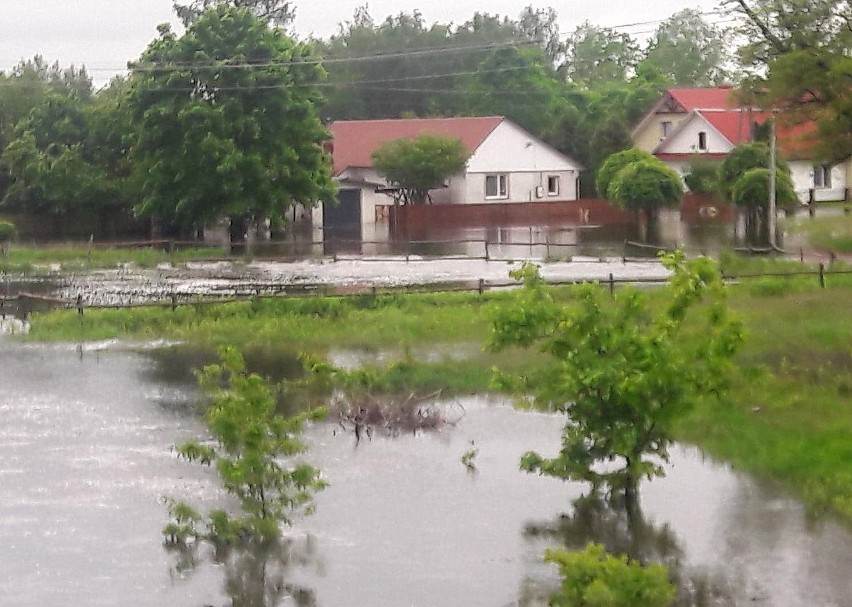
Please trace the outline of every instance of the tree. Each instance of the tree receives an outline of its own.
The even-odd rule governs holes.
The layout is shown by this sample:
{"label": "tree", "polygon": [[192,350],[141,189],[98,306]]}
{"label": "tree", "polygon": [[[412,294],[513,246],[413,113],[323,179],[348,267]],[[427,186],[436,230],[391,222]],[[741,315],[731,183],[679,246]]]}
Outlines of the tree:
{"label": "tree", "polygon": [[173,8],[185,27],[188,27],[206,11],[217,6],[230,6],[236,8],[249,10],[257,17],[267,22],[274,27],[285,27],[293,22],[295,15],[294,8],[289,0],[191,0],[189,4],[173,3]]}
{"label": "tree", "polygon": [[58,219],[71,215],[89,212],[100,217],[102,232],[112,232],[112,220],[121,214],[129,215],[133,199],[129,178],[130,168],[122,159],[122,142],[111,135],[118,136],[126,125],[108,102],[108,93],[97,99],[81,99],[77,92],[63,93],[58,91],[48,93],[42,100],[16,128],[15,139],[6,147],[2,159],[2,166],[11,178],[3,203],[5,207],[30,213],[41,213]]}
{"label": "tree", "polygon": [[[746,229],[750,240],[769,242],[769,220],[768,216],[770,151],[769,146],[763,143],[745,143],[737,146],[727,155],[720,166],[719,179],[719,190],[724,198],[744,208],[746,212]],[[776,156],[776,200],[782,204],[792,204],[797,198],[794,192],[788,164]],[[764,169],[765,172],[752,172],[756,169]],[[751,173],[747,180],[742,181],[748,173]]]}
{"label": "tree", "polygon": [[[50,64],[40,55],[36,55],[33,59],[21,60],[8,75],[0,71],[0,156],[11,141],[17,137],[15,130],[19,122],[27,117],[32,110],[43,102],[45,96],[51,93],[63,96],[74,93],[81,101],[86,102],[92,96],[92,82],[84,66],[78,69],[73,66],[63,70],[57,62]],[[12,178],[0,167],[0,199],[1,201]]]}
{"label": "tree", "polygon": [[[766,168],[753,168],[744,172],[736,181],[731,191],[731,200],[738,206],[750,209],[760,209],[764,213],[768,211],[770,187],[770,171]],[[779,172],[776,175],[776,203],[779,208],[790,207],[800,202],[796,193],[789,173]]]}
{"label": "tree", "polygon": [[659,209],[665,207],[674,207],[680,205],[683,190],[680,176],[672,169],[654,157],[654,160],[644,160],[631,163],[620,170],[611,181],[607,190],[609,200],[622,208],[643,211],[649,220],[653,220],[657,215]]}
{"label": "tree", "polygon": [[742,65],[763,68],[781,56],[801,50],[825,49],[840,54],[849,47],[852,40],[852,29],[850,25],[852,10],[849,0],[724,0],[721,5],[740,18],[737,32],[747,43],[738,50]]}
{"label": "tree", "polygon": [[610,185],[620,171],[631,163],[637,162],[657,160],[653,155],[637,148],[632,148],[611,154],[605,161],[598,171],[596,181],[596,188],[599,196],[607,197]]}
{"label": "tree", "polygon": [[5,258],[8,256],[9,244],[16,233],[16,227],[12,222],[0,220],[0,250]]}
{"label": "tree", "polygon": [[533,265],[527,264],[511,275],[525,284],[512,301],[496,309],[492,318],[492,347],[538,346],[552,361],[530,377],[502,377],[500,385],[525,395],[534,394],[537,406],[566,413],[560,453],[548,458],[531,451],[522,456],[521,469],[550,476],[591,483],[594,492],[605,486],[611,494],[622,493],[628,505],[637,504],[636,489],[640,479],[664,474],[659,462],[667,460],[675,424],[700,399],[718,397],[726,386],[731,358],[741,341],[741,324],[731,317],[726,301],[725,288],[715,262],[703,257],[687,261],[681,251],[661,257],[664,264],[672,273],[663,309],[648,308],[642,293],[628,288],[606,301],[603,289],[594,285],[579,285],[567,307],[556,304]]}
{"label": "tree", "polygon": [[848,0],[726,0],[725,5],[742,19],[738,33],[748,42],[739,51],[741,62],[756,72],[751,87],[764,93],[762,105],[783,111],[778,116],[787,124],[816,124],[817,158],[829,162],[842,160],[852,154],[852,97],[849,93],[852,76],[852,59],[849,54],[852,43],[852,5]]}
{"label": "tree", "polygon": [[679,86],[712,86],[730,80],[731,76],[729,69],[730,60],[728,35],[724,30],[707,22],[703,17],[701,12],[695,9],[684,9],[661,23],[658,27],[648,46],[643,61],[651,64],[658,68],[663,75]]}
{"label": "tree", "polygon": [[719,191],[719,177],[720,163],[717,161],[709,160],[699,153],[690,158],[689,167],[689,171],[684,177],[684,181],[689,191],[698,194],[712,194]]}
{"label": "tree", "polygon": [[[325,410],[315,409],[289,418],[276,414],[277,399],[270,384],[257,374],[247,373],[242,356],[233,347],[220,350],[221,363],[205,367],[199,374],[200,384],[211,400],[205,419],[216,446],[190,441],[177,448],[179,456],[189,461],[215,465],[226,491],[237,498],[242,510],[242,516],[232,517],[222,510],[212,511],[207,522],[208,538],[229,544],[240,539],[274,540],[280,535],[280,523],[290,524],[292,513],[313,510],[313,493],[326,487],[319,470],[305,463],[292,460],[306,451],[306,445],[298,438],[305,421],[324,417]],[[171,521],[163,531],[169,541],[177,542],[199,534],[195,526],[202,517],[185,503],[170,501]]]}
{"label": "tree", "polygon": [[401,139],[388,142],[373,153],[374,168],[393,186],[399,188],[398,200],[404,204],[421,204],[430,200],[429,191],[439,187],[449,178],[458,174],[465,168],[469,155],[460,139],[428,134],[422,134],[415,139]]}
{"label": "tree", "polygon": [[547,549],[544,560],[557,565],[562,579],[559,592],[550,598],[550,607],[666,607],[674,601],[676,588],[669,580],[668,571],[664,565],[654,564],[646,566],[625,556],[617,557],[606,553],[602,545],[591,543],[582,551]]}
{"label": "tree", "polygon": [[637,43],[627,34],[618,33],[612,29],[599,27],[586,22],[574,30],[568,38],[566,45],[566,62],[562,68],[571,82],[593,89],[601,84],[627,81],[630,71],[637,65],[639,49]]}
{"label": "tree", "polygon": [[280,217],[294,203],[314,204],[318,200],[332,200],[335,191],[330,175],[330,165],[322,146],[329,136],[315,110],[321,99],[315,87],[324,74],[307,47],[290,39],[280,30],[270,28],[248,10],[218,6],[202,14],[179,39],[167,26],[161,26],[160,37],[152,42],[135,67],[132,102],[135,133],[133,158],[144,175],[143,196],[139,212],[169,219],[185,229],[202,226],[205,222],[227,215],[240,219],[247,215]]}

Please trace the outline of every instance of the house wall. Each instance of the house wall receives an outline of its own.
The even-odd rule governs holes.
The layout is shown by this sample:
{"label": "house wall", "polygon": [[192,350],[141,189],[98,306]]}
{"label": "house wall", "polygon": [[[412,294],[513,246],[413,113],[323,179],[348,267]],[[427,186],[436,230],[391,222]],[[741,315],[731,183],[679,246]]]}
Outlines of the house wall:
{"label": "house wall", "polygon": [[[581,166],[512,123],[504,121],[491,133],[469,159],[463,194],[457,201],[468,203],[500,203],[556,200],[574,200],[578,199],[577,182]],[[488,175],[507,174],[507,197],[491,199],[485,198],[485,179]],[[547,192],[547,181],[549,176],[559,176],[559,195],[549,196]],[[538,196],[536,190],[542,188]]]}
{"label": "house wall", "polygon": [[[694,119],[681,130],[667,138],[665,144],[657,151],[668,153],[727,153],[731,151],[732,147],[731,143],[709,124],[701,119]],[[702,150],[698,149],[699,132],[706,132],[706,149]]]}
{"label": "house wall", "polygon": [[675,129],[688,114],[682,113],[659,113],[653,115],[641,128],[634,133],[633,139],[635,147],[648,152],[652,152],[655,147],[663,140],[662,133],[662,123],[668,121],[672,123],[672,129]]}
{"label": "house wall", "polygon": [[844,200],[848,179],[848,167],[846,162],[833,166],[831,170],[831,188],[814,188],[814,163],[809,160],[796,160],[789,163],[794,188],[801,202],[806,203],[810,200],[810,190],[814,189],[814,201],[819,202]]}
{"label": "house wall", "polygon": [[[468,173],[465,185],[466,187],[464,198],[458,200],[468,204],[495,203],[543,202],[552,201],[572,201],[578,199],[577,188],[577,171],[563,171],[512,172],[498,171],[491,173]],[[487,199],[485,193],[486,175],[505,174],[507,178],[507,198]],[[559,176],[559,194],[554,196],[548,195],[547,185],[549,176]]]}

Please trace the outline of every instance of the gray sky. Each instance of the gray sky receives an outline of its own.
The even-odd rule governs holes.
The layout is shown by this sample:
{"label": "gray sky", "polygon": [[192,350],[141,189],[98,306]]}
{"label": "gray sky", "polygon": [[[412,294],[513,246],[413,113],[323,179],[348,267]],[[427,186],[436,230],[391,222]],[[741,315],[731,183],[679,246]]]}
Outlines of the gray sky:
{"label": "gray sky", "polygon": [[[98,85],[126,67],[127,61],[136,59],[155,36],[157,24],[169,21],[176,24],[172,9],[172,0],[0,0],[0,70],[8,70],[22,59],[41,53],[50,63],[58,60],[61,66],[85,64]],[[703,11],[713,11],[719,0],[559,0],[551,3],[559,15],[560,28],[564,34],[586,20],[601,26],[620,26],[624,24],[661,20],[684,8],[697,8]],[[378,22],[388,15],[419,9],[427,22],[463,23],[477,11],[517,17],[525,5],[544,7],[548,5],[527,0],[492,0],[486,3],[478,0],[372,0],[368,3],[371,16]],[[338,24],[351,18],[356,7],[365,4],[365,0],[296,0],[295,33],[300,36],[314,35],[325,38],[335,32]],[[618,29],[642,37],[655,28],[655,23]]]}

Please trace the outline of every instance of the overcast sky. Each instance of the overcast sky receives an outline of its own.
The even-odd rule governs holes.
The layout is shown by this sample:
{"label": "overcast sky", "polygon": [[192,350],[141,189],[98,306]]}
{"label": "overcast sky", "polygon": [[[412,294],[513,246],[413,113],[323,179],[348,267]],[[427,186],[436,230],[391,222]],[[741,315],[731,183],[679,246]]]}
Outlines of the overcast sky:
{"label": "overcast sky", "polygon": [[[136,59],[156,35],[156,25],[165,22],[177,23],[172,12],[172,0],[0,0],[0,70],[8,70],[21,59],[40,54],[50,62],[58,61],[64,67],[86,65],[97,84],[105,83],[114,74],[122,70],[128,61]],[[684,8],[697,8],[703,11],[714,11],[719,0],[561,0],[552,4],[558,14],[561,31],[565,34],[586,20],[598,25],[615,27],[634,23],[661,20]],[[427,22],[463,23],[477,11],[517,17],[530,0],[371,0],[368,4],[370,13],[378,22],[388,15],[419,9]],[[351,18],[356,7],[365,4],[364,0],[296,0],[295,33],[300,36],[314,35],[324,38],[335,32],[338,24]],[[618,29],[644,38],[656,26],[655,22]],[[536,8],[548,5],[532,3]]]}

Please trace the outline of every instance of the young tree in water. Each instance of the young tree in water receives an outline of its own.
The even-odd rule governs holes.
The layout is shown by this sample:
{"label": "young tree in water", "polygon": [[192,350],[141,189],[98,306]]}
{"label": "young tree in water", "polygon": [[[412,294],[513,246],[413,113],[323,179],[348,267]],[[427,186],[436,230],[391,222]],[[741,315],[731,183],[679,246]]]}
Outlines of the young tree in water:
{"label": "young tree in water", "polygon": [[[207,535],[220,542],[229,543],[242,539],[274,540],[279,536],[281,524],[290,524],[292,513],[312,510],[314,493],[325,486],[318,469],[293,459],[303,454],[307,448],[298,436],[306,421],[324,417],[325,411],[318,408],[289,418],[276,413],[277,399],[273,389],[266,380],[256,374],[246,372],[242,355],[231,347],[221,350],[222,363],[203,368],[199,375],[200,383],[212,401],[204,417],[216,445],[190,441],[177,448],[178,455],[190,461],[216,466],[226,491],[239,499],[243,515],[232,517],[222,510],[210,512],[207,524]],[[173,520],[164,530],[167,540],[179,542],[181,536],[195,535],[193,524],[201,518],[183,502],[172,502],[170,509]]]}
{"label": "young tree in water", "polygon": [[666,607],[673,602],[676,594],[675,586],[670,582],[667,568],[659,563],[646,566],[625,556],[619,557],[607,554],[603,546],[590,543],[583,551],[570,551],[549,548],[545,554],[545,560],[557,566],[563,579],[558,593],[552,596],[549,603],[550,607]]}
{"label": "young tree in water", "polygon": [[659,311],[646,305],[644,294],[632,289],[620,290],[610,302],[599,285],[578,286],[571,303],[563,307],[553,300],[534,265],[527,264],[511,275],[525,283],[512,302],[497,308],[492,319],[492,345],[497,348],[509,346],[538,346],[552,361],[535,376],[523,378],[503,377],[500,386],[535,396],[537,405],[565,413],[567,418],[562,434],[562,449],[550,458],[528,451],[521,459],[521,469],[559,478],[591,483],[593,491],[605,486],[611,495],[622,492],[628,505],[635,505],[638,481],[664,474],[661,463],[667,461],[675,423],[700,399],[718,397],[725,388],[731,359],[741,340],[741,324],[730,316],[719,271],[712,260],[702,257],[688,261],[680,251],[662,257],[663,264],[672,272],[665,306]]}
{"label": "young tree in water", "polygon": [[388,142],[373,153],[373,159],[376,170],[392,185],[399,188],[398,201],[407,204],[423,204],[430,200],[429,191],[442,186],[446,179],[458,174],[465,168],[469,155],[461,140],[456,138],[427,134],[423,134],[415,139],[401,139]]}

